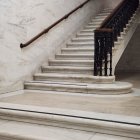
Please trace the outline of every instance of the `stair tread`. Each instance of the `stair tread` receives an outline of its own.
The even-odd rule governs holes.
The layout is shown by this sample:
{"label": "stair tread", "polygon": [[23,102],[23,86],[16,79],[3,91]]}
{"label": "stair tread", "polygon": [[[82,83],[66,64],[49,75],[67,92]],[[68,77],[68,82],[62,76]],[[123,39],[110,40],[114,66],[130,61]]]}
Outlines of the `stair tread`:
{"label": "stair tread", "polygon": [[94,58],[94,54],[78,54],[80,53],[76,54],[70,54],[64,53],[66,54],[56,54],[55,57],[56,60],[93,60]]}
{"label": "stair tread", "polygon": [[99,27],[99,24],[95,24],[94,26],[94,24],[90,25],[89,24],[84,27],[86,28],[94,28],[92,29]]}
{"label": "stair tread", "polygon": [[29,81],[24,83],[26,84],[24,85],[45,85],[43,86],[48,85],[54,87],[52,86],[56,87],[54,86],[67,87],[68,85],[69,89],[71,86],[71,88],[76,87],[84,87],[87,85],[84,83],[79,83],[67,82],[63,81],[65,82],[61,81]]}
{"label": "stair tread", "polygon": [[85,29],[81,30],[81,32],[84,31],[94,31],[94,29]]}
{"label": "stair tread", "polygon": [[93,54],[55,54],[58,56],[76,56],[79,57],[77,56],[89,57],[93,57]]}
{"label": "stair tread", "polygon": [[49,60],[49,62],[80,62],[78,63],[82,62],[85,63],[94,62],[94,60],[59,60],[55,59],[53,60]]}
{"label": "stair tread", "polygon": [[94,36],[92,37],[77,37],[71,39],[73,40],[93,40],[94,42]]}
{"label": "stair tread", "polygon": [[[67,140],[73,139],[77,140],[81,139],[82,140],[86,140],[90,138],[94,133],[92,132],[89,133],[89,132],[77,130],[66,128],[55,126],[43,125],[45,124],[40,125],[35,123],[30,123],[18,121],[12,121],[4,120],[0,120],[1,123],[2,121],[2,125],[0,127],[0,136],[1,140],[60,140],[69,139]],[[40,115],[41,117],[41,113],[37,113]],[[18,111],[17,114],[15,115],[18,115]],[[61,115],[56,115],[59,116]],[[34,117],[36,118],[35,115]],[[32,115],[34,115],[33,113]],[[72,136],[73,135],[75,136]]]}
{"label": "stair tread", "polygon": [[77,33],[77,35],[86,35],[89,36],[87,35],[92,36],[94,37],[94,33]]}
{"label": "stair tread", "polygon": [[89,44],[94,44],[94,41],[84,42],[80,41],[82,42],[70,42],[67,44],[71,45],[80,44],[78,45]]}
{"label": "stair tread", "polygon": [[98,18],[102,17],[103,18],[107,17],[107,15],[97,15],[95,18],[95,19]]}
{"label": "stair tread", "polygon": [[105,19],[103,18],[99,19],[92,19],[92,22],[97,22],[100,21],[101,22]]}
{"label": "stair tread", "polygon": [[65,70],[70,69],[71,70],[72,69],[79,70],[83,70],[81,69],[86,70],[93,70],[93,67],[78,67],[64,66],[45,66],[45,65],[41,67],[45,68],[56,69],[67,69]]}
{"label": "stair tread", "polygon": [[77,78],[85,78],[83,77],[87,78],[91,78],[92,79],[93,78],[97,78],[95,76],[87,74],[88,75],[82,74],[68,74],[54,73],[56,74],[48,73],[36,73],[35,76],[49,77],[66,77],[70,78],[68,77]]}
{"label": "stair tread", "polygon": [[67,82],[69,83],[64,82],[60,82],[46,81],[28,81],[30,82],[25,82],[25,85],[41,85],[43,86],[48,85],[53,87],[57,86],[69,88],[79,88],[88,89],[86,88],[90,89],[94,89],[107,90],[107,91],[112,90],[121,90],[127,88],[131,88],[132,86],[132,84],[125,82],[117,82],[110,84],[100,84],[100,87],[99,84],[95,84],[81,83],[75,83]]}
{"label": "stair tread", "polygon": [[33,76],[38,77],[36,76],[41,77],[52,77],[67,78],[80,78],[84,79],[85,78],[97,80],[102,79],[102,80],[105,79],[109,79],[107,80],[111,79],[109,80],[114,79],[114,76],[108,76],[110,77],[102,76],[104,77],[94,76],[90,74],[68,74],[54,73],[56,74],[48,73],[37,73]]}
{"label": "stair tread", "polygon": [[[70,47],[64,48],[61,49],[63,50],[80,50],[78,51],[82,50],[86,50],[84,51],[89,50],[94,50],[94,46],[92,47],[88,47],[82,48],[84,47],[80,48],[70,48],[72,47],[68,48]],[[93,43],[93,45],[94,45],[94,44]]]}

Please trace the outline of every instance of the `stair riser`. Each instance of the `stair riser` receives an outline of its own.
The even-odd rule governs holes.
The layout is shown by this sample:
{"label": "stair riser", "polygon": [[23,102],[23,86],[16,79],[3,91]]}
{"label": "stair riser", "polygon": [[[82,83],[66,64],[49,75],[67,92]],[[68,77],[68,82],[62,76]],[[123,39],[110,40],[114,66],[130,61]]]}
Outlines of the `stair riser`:
{"label": "stair riser", "polygon": [[106,19],[100,16],[97,16],[99,17],[95,17],[95,18],[91,20],[93,21],[97,20],[98,21]]}
{"label": "stair riser", "polygon": [[94,35],[89,35],[79,34],[75,36],[78,37],[82,37],[80,38],[84,37],[82,38],[89,37],[94,37]]}
{"label": "stair riser", "polygon": [[97,19],[93,19],[90,21],[95,22],[103,22],[104,20],[104,18],[95,18]]}
{"label": "stair riser", "polygon": [[96,16],[105,16],[109,15],[105,13],[101,13]]}
{"label": "stair riser", "polygon": [[73,93],[77,93],[92,94],[108,95],[115,94],[113,95],[126,94],[128,93],[132,90],[130,88],[126,89],[121,89],[119,90],[120,89],[115,90],[111,89],[113,90],[109,89],[107,90],[103,88],[101,89],[87,87],[86,85],[84,86],[80,86],[64,85],[66,86],[59,84],[61,85],[55,84],[45,84],[41,85],[36,83],[37,84],[32,84],[28,83],[30,84],[25,84],[24,88],[30,90],[35,90],[50,91],[66,92]]}
{"label": "stair riser", "polygon": [[93,21],[95,22],[91,21],[89,24],[88,22],[88,26],[100,26],[101,24],[100,20],[99,22],[97,21]]}
{"label": "stair riser", "polygon": [[96,19],[104,19],[108,16],[106,15],[98,15],[98,16],[94,18]]}
{"label": "stair riser", "polygon": [[90,80],[85,78],[84,79],[80,78],[67,78],[61,77],[63,78],[59,77],[42,77],[36,76],[35,75],[34,80],[43,81],[47,81],[45,80],[49,81],[60,82],[67,82],[78,83],[76,82],[81,83],[95,83],[95,81],[94,80]]}
{"label": "stair riser", "polygon": [[62,50],[61,53],[64,54],[93,54],[94,56],[94,49],[92,50]]}
{"label": "stair riser", "polygon": [[65,92],[80,93],[86,93],[87,91],[87,89],[85,88],[70,88],[69,86],[65,87],[57,86],[58,85],[54,86],[49,85],[41,86],[37,85],[39,86],[34,85],[36,86],[30,85],[25,85],[25,87],[23,88],[30,90],[37,90],[48,91],[52,91]]}
{"label": "stair riser", "polygon": [[94,33],[94,30],[90,31],[85,31],[83,30],[79,32],[84,33]]}
{"label": "stair riser", "polygon": [[94,44],[90,44],[80,45],[72,44],[68,44],[67,47],[70,48],[84,48],[85,46],[85,48],[89,47],[94,48]]}
{"label": "stair riser", "polygon": [[100,26],[102,24],[103,20],[98,20],[94,19],[87,25],[91,25],[92,26],[96,24]]}
{"label": "stair riser", "polygon": [[67,63],[63,62],[64,63],[58,62],[49,62],[49,65],[52,66],[70,66],[79,67],[83,66],[84,67],[89,66],[93,66],[94,63],[90,62],[89,63],[87,62],[88,63],[84,62],[83,63],[81,62],[73,62],[69,63],[71,62]]}
{"label": "stair riser", "polygon": [[57,69],[58,70],[50,69],[44,69],[42,70],[44,73],[48,73],[46,72],[51,73],[58,73],[65,74],[63,73],[68,74],[88,74],[92,75],[93,74],[93,70],[63,70],[63,69],[61,70]]}
{"label": "stair riser", "polygon": [[93,42],[94,44],[94,38],[90,39],[72,39],[72,42],[85,42],[83,43],[88,42]]}
{"label": "stair riser", "polygon": [[73,56],[56,56],[55,58],[58,60],[94,60],[94,56],[90,57],[86,56],[88,57],[82,56],[84,57],[80,57],[76,56],[77,57]]}
{"label": "stair riser", "polygon": [[87,26],[83,29],[92,29],[94,30],[99,27],[97,26]]}
{"label": "stair riser", "polygon": [[[138,127],[135,127],[135,130],[133,126],[117,122],[115,123],[107,121],[102,120],[102,121],[100,120],[84,118],[83,119],[79,117],[70,117],[69,115],[65,116],[49,114],[47,113],[43,115],[42,113],[33,113],[37,111],[35,111],[26,113],[25,111],[8,110],[4,109],[0,111],[0,118],[3,119],[16,121],[29,123],[33,123],[43,125],[59,127],[66,128],[74,129],[93,132],[102,133],[119,136],[130,137],[129,139],[133,138],[140,139],[140,131]],[[20,136],[17,138],[13,135],[11,139],[10,135],[8,135],[4,137],[5,138],[7,139],[1,139],[3,140],[26,140],[23,138],[19,138]],[[0,134],[0,138],[3,138],[3,134]]]}
{"label": "stair riser", "polygon": [[97,83],[113,83],[114,80],[113,79],[107,80],[103,80],[91,78],[85,78],[79,77],[81,78],[77,77],[62,77],[58,76],[60,77],[55,76],[57,77],[46,76],[48,77],[44,76],[34,76],[34,80],[39,81],[47,81],[60,82],[64,82],[79,83],[88,83],[92,84]]}

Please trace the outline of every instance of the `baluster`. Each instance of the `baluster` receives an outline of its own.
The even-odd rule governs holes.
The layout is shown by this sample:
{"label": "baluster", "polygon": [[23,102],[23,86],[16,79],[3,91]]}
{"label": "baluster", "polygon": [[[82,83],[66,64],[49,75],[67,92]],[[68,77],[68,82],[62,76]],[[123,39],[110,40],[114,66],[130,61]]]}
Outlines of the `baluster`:
{"label": "baluster", "polygon": [[[105,21],[99,29],[95,31],[95,44],[94,67],[94,75],[97,76],[97,75],[101,76],[105,75],[106,76],[112,76],[112,47],[114,47],[114,42],[117,41],[118,36],[120,36],[120,34],[126,26],[133,15],[137,9],[139,5],[139,0],[126,0],[122,2],[119,8],[118,7],[116,11],[113,11],[113,14],[109,15],[111,16],[106,20]],[[108,75],[108,71],[109,69],[109,73]],[[104,65],[104,69],[103,67]]]}

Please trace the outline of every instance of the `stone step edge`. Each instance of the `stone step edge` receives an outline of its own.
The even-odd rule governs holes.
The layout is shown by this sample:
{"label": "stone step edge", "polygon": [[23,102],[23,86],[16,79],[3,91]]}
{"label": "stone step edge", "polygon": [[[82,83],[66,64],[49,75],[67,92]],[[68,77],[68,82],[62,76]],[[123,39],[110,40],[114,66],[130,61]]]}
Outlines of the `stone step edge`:
{"label": "stone step edge", "polygon": [[89,80],[93,80],[94,83],[98,83],[102,84],[105,83],[105,84],[109,83],[107,84],[115,82],[115,76],[107,76],[109,77],[104,76],[100,77],[102,76],[96,76],[84,75],[80,74],[82,75],[78,74],[80,75],[76,74],[78,75],[74,74],[61,74],[57,73],[59,74],[45,73],[36,73],[34,76],[35,80],[36,79],[40,78],[39,79],[43,78],[42,81],[45,77],[46,79],[49,78],[61,78],[63,79],[70,78],[78,80],[79,79],[83,79],[84,81],[85,77],[87,79],[86,82],[89,78]]}
{"label": "stone step edge", "polygon": [[116,135],[131,137],[136,138],[140,138],[140,127],[136,124],[131,124],[114,121],[101,120],[97,118],[89,118],[77,116],[66,115],[64,114],[46,113],[26,110],[10,109],[6,108],[0,110],[0,118],[2,119],[6,119],[15,121],[19,121],[23,122],[32,123],[43,125],[47,125],[59,127],[76,129],[81,130],[94,132],[111,134]]}
{"label": "stone step edge", "polygon": [[[33,136],[29,135],[21,134],[17,134],[9,132],[1,132],[0,130],[0,138],[3,138],[0,140],[44,140],[44,138],[40,137],[36,137],[35,135],[35,137],[32,135]],[[50,138],[49,140],[51,140]]]}
{"label": "stone step edge", "polygon": [[96,83],[92,84],[86,83],[73,83],[59,82],[35,81],[31,81],[29,82],[25,82],[24,84],[24,88],[30,90],[34,90],[51,91],[68,92],[80,94],[90,94],[107,95],[116,95],[127,94],[131,92],[133,87],[132,84],[125,82],[117,82],[110,84],[100,84]]}

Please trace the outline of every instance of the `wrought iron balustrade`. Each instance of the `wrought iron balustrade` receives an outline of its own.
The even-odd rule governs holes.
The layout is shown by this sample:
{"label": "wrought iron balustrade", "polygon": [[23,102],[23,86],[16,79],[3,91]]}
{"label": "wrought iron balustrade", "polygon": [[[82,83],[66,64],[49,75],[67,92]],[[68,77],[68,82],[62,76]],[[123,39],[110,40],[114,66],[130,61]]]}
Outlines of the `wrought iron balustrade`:
{"label": "wrought iron balustrade", "polygon": [[114,42],[117,41],[118,35],[119,37],[121,32],[122,32],[137,9],[139,5],[139,0],[123,0],[112,12],[103,22],[100,27],[95,30],[94,39],[95,37],[95,46],[94,65],[94,76],[112,76],[112,49],[114,46]]}

